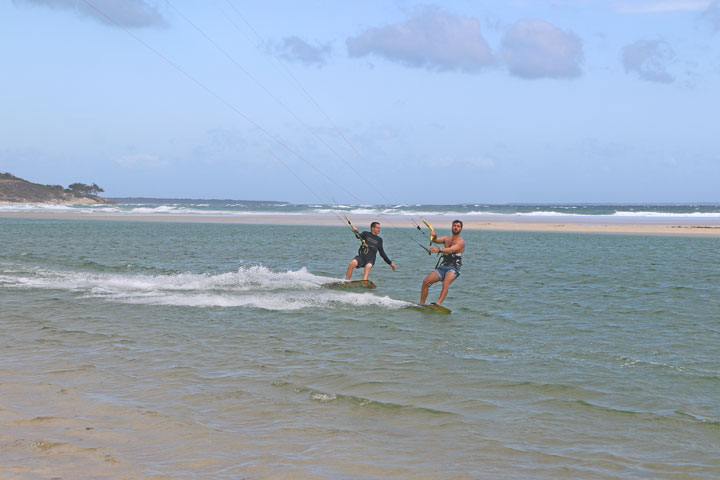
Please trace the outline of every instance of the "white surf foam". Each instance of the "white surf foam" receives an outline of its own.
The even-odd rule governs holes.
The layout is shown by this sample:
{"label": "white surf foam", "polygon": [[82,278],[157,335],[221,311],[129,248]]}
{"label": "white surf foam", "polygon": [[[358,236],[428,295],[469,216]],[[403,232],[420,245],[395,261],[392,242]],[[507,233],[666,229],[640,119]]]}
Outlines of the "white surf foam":
{"label": "white surf foam", "polygon": [[300,292],[264,293],[256,292],[241,294],[173,294],[160,292],[149,295],[127,297],[123,299],[115,297],[115,300],[126,303],[156,305],[196,307],[250,307],[276,311],[288,311],[347,308],[352,307],[379,307],[392,309],[403,308],[408,303],[385,297],[380,297],[370,294],[344,293],[328,291],[320,291],[310,292]]}
{"label": "white surf foam", "polygon": [[720,213],[714,212],[694,212],[680,213],[660,212],[640,211],[635,212],[617,212],[612,216],[629,217],[665,217],[676,218],[680,217],[701,218],[720,218]]}
{"label": "white surf foam", "polygon": [[[36,268],[28,270],[26,275],[0,277],[7,283],[14,283],[18,286],[67,289],[91,289],[98,288],[119,291],[127,290],[136,291],[153,291],[158,290],[169,291],[204,291],[223,290],[234,291],[257,290],[267,291],[287,288],[302,289],[318,288],[321,283],[338,279],[310,274],[304,267],[296,271],[275,272],[262,265],[240,267],[238,271],[216,274],[206,274],[184,273],[168,275],[116,274],[49,270]],[[14,273],[18,270],[3,269],[3,273]]]}
{"label": "white surf foam", "polygon": [[96,298],[123,303],[199,307],[251,307],[273,310],[329,309],[347,307],[361,307],[374,306],[386,308],[401,308],[408,303],[366,293],[350,293],[321,289],[320,284],[338,279],[315,275],[302,268],[295,271],[273,271],[262,265],[247,267],[240,267],[237,272],[214,274],[183,273],[167,275],[115,274],[50,270],[35,268],[20,272],[4,267],[0,273],[0,285],[13,288],[60,290],[75,292],[86,298]]}

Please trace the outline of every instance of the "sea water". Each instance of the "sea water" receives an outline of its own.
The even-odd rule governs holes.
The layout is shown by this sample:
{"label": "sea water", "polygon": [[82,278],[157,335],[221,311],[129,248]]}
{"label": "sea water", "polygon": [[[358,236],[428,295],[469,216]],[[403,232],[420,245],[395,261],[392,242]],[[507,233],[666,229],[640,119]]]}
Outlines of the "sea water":
{"label": "sea water", "polygon": [[[464,265],[445,302],[453,315],[428,314],[404,308],[419,299],[420,282],[434,268],[436,259],[409,238],[426,239],[411,229],[383,228],[386,251],[399,268],[395,273],[379,259],[370,277],[379,287],[373,291],[332,291],[319,285],[342,278],[358,244],[346,227],[331,227],[113,221],[0,219],[0,478],[345,479],[503,479],[720,478],[720,238],[467,231]],[[440,288],[433,286],[429,300],[436,300]]]}
{"label": "sea water", "polygon": [[386,222],[397,216],[439,216],[471,218],[500,216],[510,219],[553,217],[558,218],[582,218],[587,221],[593,220],[634,221],[645,218],[659,220],[703,222],[716,222],[720,217],[720,204],[715,203],[681,204],[478,204],[436,205],[402,204],[378,205],[324,204],[295,204],[289,202],[201,199],[115,198],[117,204],[84,205],[0,204],[0,212],[52,212],[141,216],[162,215],[216,217],[242,217],[263,215],[286,216],[311,215],[373,215]]}

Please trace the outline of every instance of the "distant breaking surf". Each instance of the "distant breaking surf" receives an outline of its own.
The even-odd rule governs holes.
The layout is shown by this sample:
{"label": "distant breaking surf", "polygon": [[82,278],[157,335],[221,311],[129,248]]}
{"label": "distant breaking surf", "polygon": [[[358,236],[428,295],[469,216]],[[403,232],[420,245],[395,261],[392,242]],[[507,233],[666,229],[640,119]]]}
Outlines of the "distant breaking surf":
{"label": "distant breaking surf", "polygon": [[61,205],[39,204],[0,204],[0,212],[61,212],[66,213],[141,216],[253,217],[266,215],[295,217],[304,215],[325,216],[348,215],[414,217],[446,216],[451,217],[462,216],[554,217],[565,218],[572,217],[609,218],[626,217],[639,218],[700,218],[709,219],[720,218],[720,204],[503,204],[409,205],[405,204],[383,205],[344,205],[294,204],[282,202],[256,202],[232,200],[145,199],[114,199],[125,201],[115,205]]}

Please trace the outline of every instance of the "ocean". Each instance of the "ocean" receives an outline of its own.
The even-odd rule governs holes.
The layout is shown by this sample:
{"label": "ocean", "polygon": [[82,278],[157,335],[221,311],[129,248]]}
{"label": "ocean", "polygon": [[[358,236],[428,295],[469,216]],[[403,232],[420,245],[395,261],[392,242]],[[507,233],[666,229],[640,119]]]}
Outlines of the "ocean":
{"label": "ocean", "polygon": [[[399,267],[395,273],[379,259],[370,277],[379,287],[373,291],[338,291],[321,288],[322,283],[341,279],[358,246],[347,226],[256,225],[222,223],[0,218],[0,478],[279,479],[715,479],[720,477],[720,238],[465,230],[464,266],[445,303],[452,315],[424,313],[405,308],[419,299],[420,283],[437,261],[408,238],[419,232],[385,226],[381,232],[388,255]],[[53,207],[81,210],[116,209],[132,216],[181,211],[206,216],[285,212],[300,215],[330,208],[338,212],[393,210],[468,215],[484,206],[300,206],[287,204],[147,203],[105,207]],[[719,206],[549,206],[487,206],[507,216],[563,210],[560,214],[720,216]],[[433,302],[440,290],[436,283],[429,295]]]}
{"label": "ocean", "polygon": [[0,205],[0,212],[53,212],[134,215],[160,215],[234,217],[268,215],[376,215],[387,218],[406,216],[489,216],[518,217],[583,217],[599,219],[648,218],[689,219],[695,221],[720,219],[720,204],[715,203],[681,204],[480,204],[428,205],[396,204],[392,205],[306,204],[272,201],[134,198],[114,198],[118,205],[50,205],[12,204]]}

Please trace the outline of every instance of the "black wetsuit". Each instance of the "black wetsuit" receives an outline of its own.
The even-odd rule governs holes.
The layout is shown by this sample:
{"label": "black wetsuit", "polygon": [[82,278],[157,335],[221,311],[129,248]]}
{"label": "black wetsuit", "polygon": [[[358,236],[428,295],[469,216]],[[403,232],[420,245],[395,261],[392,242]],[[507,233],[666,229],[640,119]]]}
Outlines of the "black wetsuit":
{"label": "black wetsuit", "polygon": [[356,234],[357,238],[361,239],[363,242],[358,251],[358,256],[355,257],[358,263],[357,268],[363,267],[369,263],[374,265],[376,260],[376,254],[378,251],[385,262],[390,265],[392,262],[387,256],[383,248],[383,242],[382,238],[367,231],[363,231],[362,233]]}

